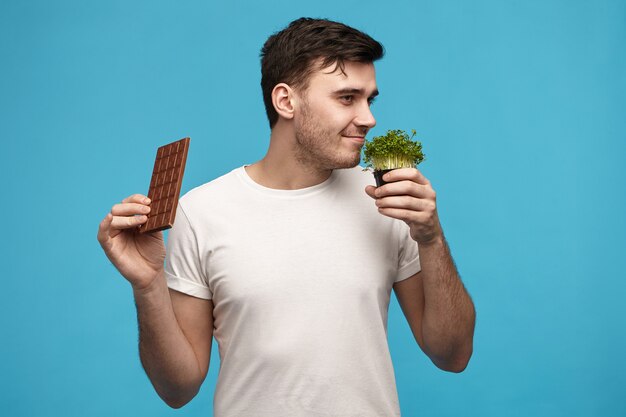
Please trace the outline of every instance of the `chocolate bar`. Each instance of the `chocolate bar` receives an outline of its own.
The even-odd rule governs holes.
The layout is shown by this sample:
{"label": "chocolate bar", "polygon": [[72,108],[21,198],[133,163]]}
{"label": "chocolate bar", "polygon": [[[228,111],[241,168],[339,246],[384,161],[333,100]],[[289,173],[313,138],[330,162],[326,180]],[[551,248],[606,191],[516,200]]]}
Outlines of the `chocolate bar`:
{"label": "chocolate bar", "polygon": [[139,233],[149,233],[171,228],[174,222],[178,203],[187,156],[189,146],[190,138],[184,138],[158,148],[148,194],[151,201],[150,205],[151,209],[146,223],[139,226]]}

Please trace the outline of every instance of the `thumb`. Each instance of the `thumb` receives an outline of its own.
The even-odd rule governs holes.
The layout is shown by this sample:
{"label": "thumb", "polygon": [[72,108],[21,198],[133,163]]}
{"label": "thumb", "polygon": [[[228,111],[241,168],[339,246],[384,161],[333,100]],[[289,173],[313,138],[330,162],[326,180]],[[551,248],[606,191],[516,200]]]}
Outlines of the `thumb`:
{"label": "thumb", "polygon": [[368,185],[365,189],[366,194],[371,197],[371,198],[376,199],[376,197],[374,193],[376,189],[376,187],[371,185]]}

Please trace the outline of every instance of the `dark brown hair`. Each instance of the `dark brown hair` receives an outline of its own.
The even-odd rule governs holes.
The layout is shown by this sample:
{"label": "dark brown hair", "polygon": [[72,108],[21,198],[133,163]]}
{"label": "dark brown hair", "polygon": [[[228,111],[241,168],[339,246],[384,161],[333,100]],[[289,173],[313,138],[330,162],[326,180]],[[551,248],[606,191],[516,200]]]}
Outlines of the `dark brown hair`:
{"label": "dark brown hair", "polygon": [[[272,129],[278,120],[278,115],[272,103],[272,91],[278,83],[285,83],[302,93],[306,92],[310,75],[316,70],[326,68],[336,63],[340,70],[344,72],[344,61],[351,61],[367,63],[373,62],[383,57],[384,49],[382,45],[368,35],[344,24],[326,19],[301,18],[292,22],[284,29],[270,36],[265,43],[260,53],[262,78],[261,84],[266,113]],[[323,59],[321,66],[317,69],[313,64],[319,59]]]}

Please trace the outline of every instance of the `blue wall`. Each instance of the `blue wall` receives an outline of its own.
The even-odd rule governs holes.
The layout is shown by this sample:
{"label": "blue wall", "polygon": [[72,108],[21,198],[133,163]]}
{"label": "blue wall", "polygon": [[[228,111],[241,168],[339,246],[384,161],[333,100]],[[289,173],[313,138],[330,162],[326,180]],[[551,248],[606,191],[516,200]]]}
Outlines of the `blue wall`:
{"label": "blue wall", "polygon": [[438,371],[419,350],[394,298],[390,308],[389,335],[403,416],[560,416],[625,415],[626,351],[625,217],[626,3],[622,1],[399,1],[385,5],[379,1],[254,2],[62,1],[3,1],[0,5],[0,118],[3,234],[2,247],[3,284],[0,293],[0,411],[7,416],[59,416],[210,415],[219,359],[215,344],[210,373],[198,397],[180,411],[170,410],[155,394],[139,363],[135,311],[130,287],[108,262],[96,241],[97,225],[114,203],[135,192],[146,193],[156,147],[185,136],[193,137],[182,192],[263,156],[270,139],[260,92],[259,50],[267,36],[299,16],[328,17],[365,30],[384,44],[388,55],[376,65],[381,95],[373,107],[378,123],[370,138],[391,128],[416,129],[428,158],[421,168],[437,190],[441,219],[461,274],[478,308],[475,353],[467,370],[459,375]]}

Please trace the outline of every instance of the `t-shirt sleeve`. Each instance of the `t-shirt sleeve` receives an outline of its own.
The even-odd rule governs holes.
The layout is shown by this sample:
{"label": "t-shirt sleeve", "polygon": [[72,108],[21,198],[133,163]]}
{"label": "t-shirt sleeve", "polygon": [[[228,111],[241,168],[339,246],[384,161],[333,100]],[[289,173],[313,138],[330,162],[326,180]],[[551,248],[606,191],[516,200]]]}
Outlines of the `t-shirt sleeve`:
{"label": "t-shirt sleeve", "polygon": [[212,299],[212,293],[208,285],[208,281],[203,271],[198,242],[195,232],[182,206],[179,201],[174,223],[168,234],[165,263],[165,275],[167,282],[169,288],[196,297],[206,299]]}
{"label": "t-shirt sleeve", "polygon": [[410,229],[408,225],[402,221],[397,220],[395,229],[399,240],[398,271],[394,282],[399,282],[412,276],[421,270],[418,247],[418,243],[411,238],[410,233]]}

